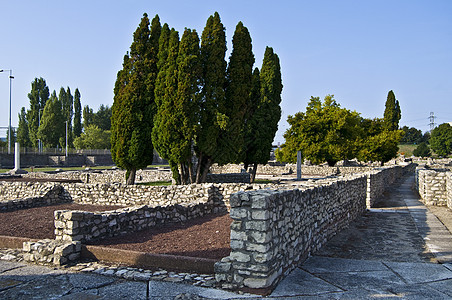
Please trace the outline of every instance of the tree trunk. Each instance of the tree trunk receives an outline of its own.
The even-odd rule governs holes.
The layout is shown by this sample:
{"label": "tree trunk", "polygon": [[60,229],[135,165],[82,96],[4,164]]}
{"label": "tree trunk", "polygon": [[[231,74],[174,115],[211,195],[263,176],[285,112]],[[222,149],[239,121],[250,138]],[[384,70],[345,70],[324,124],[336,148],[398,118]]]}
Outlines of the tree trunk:
{"label": "tree trunk", "polygon": [[134,185],[135,183],[136,172],[136,168],[131,168],[133,169],[128,170],[129,176],[128,176],[126,184],[129,185]]}
{"label": "tree trunk", "polygon": [[200,182],[201,174],[201,169],[203,157],[203,153],[201,152],[198,159],[196,171],[196,177],[195,182],[198,183]]}
{"label": "tree trunk", "polygon": [[188,169],[189,183],[192,184],[193,182],[194,177],[193,176],[193,167],[189,159],[188,164]]}
{"label": "tree trunk", "polygon": [[259,163],[254,163],[253,169],[252,170],[251,179],[251,183],[254,183],[256,175],[258,164]]}

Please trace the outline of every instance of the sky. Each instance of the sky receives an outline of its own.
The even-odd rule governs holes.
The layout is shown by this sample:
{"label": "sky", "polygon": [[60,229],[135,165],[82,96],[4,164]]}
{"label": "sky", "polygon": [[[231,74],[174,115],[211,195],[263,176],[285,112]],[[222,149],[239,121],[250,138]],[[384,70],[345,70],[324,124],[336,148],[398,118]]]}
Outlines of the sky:
{"label": "sky", "polygon": [[[287,116],[305,110],[311,96],[323,98],[331,93],[342,107],[356,111],[366,118],[383,117],[385,103],[389,90],[393,90],[400,104],[402,113],[401,126],[416,127],[424,132],[429,130],[429,116],[432,111],[437,125],[452,121],[452,0],[367,0],[269,1],[265,0],[193,1],[116,0],[40,1],[25,0],[17,1],[0,0],[0,69],[12,70],[11,102],[12,126],[17,126],[21,107],[29,108],[28,95],[33,79],[43,77],[51,91],[69,87],[73,93],[77,87],[80,91],[82,105],[88,105],[96,111],[100,105],[113,105],[113,89],[117,73],[122,67],[123,56],[130,48],[133,34],[145,12],[152,19],[157,13],[162,23],[167,23],[182,34],[185,27],[195,29],[200,36],[208,17],[217,10],[226,29],[228,49],[225,59],[229,59],[235,27],[240,20],[250,30],[257,67],[261,67],[265,46],[271,46],[280,59],[283,85],[281,109],[282,115],[274,143],[284,143],[283,133],[288,129]],[[9,118],[9,70],[0,74],[0,127],[7,127]],[[0,130],[0,136],[6,136],[6,130]]]}

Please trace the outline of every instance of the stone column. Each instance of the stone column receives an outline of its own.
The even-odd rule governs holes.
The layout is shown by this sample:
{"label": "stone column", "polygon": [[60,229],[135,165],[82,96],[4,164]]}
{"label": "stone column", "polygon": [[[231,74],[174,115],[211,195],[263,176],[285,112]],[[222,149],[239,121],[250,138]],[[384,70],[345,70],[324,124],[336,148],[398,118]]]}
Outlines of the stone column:
{"label": "stone column", "polygon": [[16,142],[15,145],[15,166],[14,171],[18,171],[20,168],[20,146],[18,142]]}

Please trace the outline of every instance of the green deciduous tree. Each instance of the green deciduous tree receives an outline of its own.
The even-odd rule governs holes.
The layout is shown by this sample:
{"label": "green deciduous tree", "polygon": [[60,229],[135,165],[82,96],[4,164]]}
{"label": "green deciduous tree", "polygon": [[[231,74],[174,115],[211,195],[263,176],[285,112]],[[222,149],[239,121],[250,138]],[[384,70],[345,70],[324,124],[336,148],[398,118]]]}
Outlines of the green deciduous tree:
{"label": "green deciduous tree", "polygon": [[404,131],[404,135],[400,141],[401,143],[412,144],[420,144],[423,140],[423,136],[422,131],[412,127],[403,126],[401,129]]}
{"label": "green deciduous tree", "polygon": [[416,148],[413,152],[413,155],[419,157],[429,157],[431,156],[431,152],[429,147],[426,142],[421,142]]}
{"label": "green deciduous tree", "polygon": [[285,141],[280,151],[277,151],[277,158],[281,161],[296,162],[297,156],[297,151],[301,151],[302,157],[307,159],[318,165],[326,161],[329,165],[333,165],[340,160],[354,158],[354,141],[358,138],[360,130],[360,122],[361,118],[357,112],[353,112],[341,107],[334,99],[332,95],[327,95],[322,103],[319,97],[312,97],[306,109],[306,112],[300,112],[288,117],[288,122],[291,126],[284,135]]}
{"label": "green deciduous tree", "polygon": [[64,117],[62,113],[61,107],[61,103],[58,98],[55,91],[54,91],[49,99],[45,105],[41,120],[41,124],[38,131],[38,138],[42,141],[44,146],[53,148],[59,145],[60,138],[65,136],[65,130]]}
{"label": "green deciduous tree", "polygon": [[93,124],[90,124],[80,136],[74,139],[74,145],[76,149],[110,149],[110,135],[111,135],[110,131],[105,131]]}
{"label": "green deciduous tree", "polygon": [[452,127],[448,123],[444,123],[433,129],[431,133],[430,144],[432,150],[439,156],[446,157],[452,153]]}
{"label": "green deciduous tree", "polygon": [[73,129],[73,134],[74,138],[78,137],[81,135],[82,131],[82,114],[81,95],[79,90],[78,87],[75,91],[74,96],[74,119],[73,124],[74,122]]}
{"label": "green deciduous tree", "polygon": [[[74,102],[73,96],[69,87],[68,86],[66,91],[62,86],[60,89],[59,96],[59,100],[61,104],[62,113],[64,121],[65,122],[67,122],[68,132],[68,145],[71,146],[73,141],[72,130],[73,107],[73,100]],[[66,139],[66,137],[62,137],[61,139],[60,137],[60,143],[61,147],[65,147]]]}
{"label": "green deciduous tree", "polygon": [[[113,161],[120,167],[127,170],[127,184],[134,184],[137,169],[143,168],[152,163],[153,155],[153,148],[151,136],[155,111],[154,93],[152,81],[156,74],[152,72],[157,59],[157,52],[156,45],[151,42],[156,41],[157,37],[150,34],[160,35],[160,30],[155,28],[149,28],[149,19],[145,13],[134,35],[129,54],[125,55],[122,70],[118,72],[114,90],[114,102],[112,108],[111,141],[111,149]],[[153,22],[153,27],[160,27],[160,21]],[[158,20],[158,15],[153,19]]]}
{"label": "green deciduous tree", "polygon": [[31,85],[31,91],[28,95],[30,105],[26,115],[29,128],[29,135],[31,143],[34,147],[38,147],[38,130],[40,117],[42,116],[42,112],[50,95],[46,82],[43,78],[35,78]]}
{"label": "green deciduous tree", "polygon": [[17,142],[19,142],[20,146],[23,147],[31,147],[32,145],[29,137],[28,124],[26,116],[26,112],[25,107],[22,107],[20,113],[18,117],[19,121],[18,123],[17,138]]}
{"label": "green deciduous tree", "polygon": [[244,127],[246,123],[246,116],[250,102],[253,75],[254,55],[252,51],[252,44],[251,37],[247,28],[240,21],[236,27],[232,41],[233,48],[230,57],[226,75],[226,97],[225,114],[228,118],[228,125],[220,142],[221,148],[224,149],[223,155],[228,161],[237,163],[242,162],[245,158],[245,154],[243,150],[245,135]]}
{"label": "green deciduous tree", "polygon": [[101,129],[105,131],[107,131],[111,129],[111,120],[112,112],[111,108],[107,105],[106,106],[102,104],[99,108],[97,112],[93,114],[93,118],[92,123]]}
{"label": "green deciduous tree", "polygon": [[398,130],[399,126],[399,122],[401,117],[401,111],[399,103],[396,99],[393,91],[391,89],[388,93],[387,100],[385,104],[384,119],[384,128],[389,131]]}
{"label": "green deciduous tree", "polygon": [[288,122],[291,126],[284,135],[286,140],[281,149],[276,152],[277,159],[281,161],[296,162],[296,151],[301,151],[302,157],[310,160],[314,163],[319,164],[326,161],[330,166],[341,160],[356,158],[362,161],[375,161],[386,162],[396,156],[398,149],[398,144],[403,134],[403,130],[385,130],[385,122],[381,119],[364,119],[356,112],[341,108],[331,96],[326,96],[323,104],[318,97],[312,97],[305,112],[300,112],[288,118]]}

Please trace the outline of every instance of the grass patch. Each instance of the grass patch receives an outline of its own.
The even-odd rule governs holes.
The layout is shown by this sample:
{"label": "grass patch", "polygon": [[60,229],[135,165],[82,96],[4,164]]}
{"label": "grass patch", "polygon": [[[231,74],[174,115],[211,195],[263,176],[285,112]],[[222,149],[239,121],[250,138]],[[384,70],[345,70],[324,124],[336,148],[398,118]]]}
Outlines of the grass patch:
{"label": "grass patch", "polygon": [[157,181],[155,182],[150,182],[136,183],[137,185],[150,186],[167,186],[172,185],[172,182],[170,181]]}
{"label": "grass patch", "polygon": [[405,155],[405,157],[409,157],[413,155],[413,151],[416,149],[418,145],[412,144],[399,144],[398,146],[399,148],[398,153]]}

